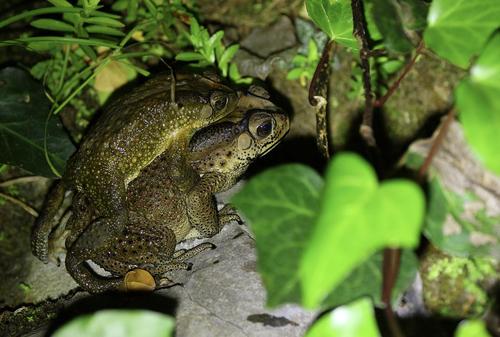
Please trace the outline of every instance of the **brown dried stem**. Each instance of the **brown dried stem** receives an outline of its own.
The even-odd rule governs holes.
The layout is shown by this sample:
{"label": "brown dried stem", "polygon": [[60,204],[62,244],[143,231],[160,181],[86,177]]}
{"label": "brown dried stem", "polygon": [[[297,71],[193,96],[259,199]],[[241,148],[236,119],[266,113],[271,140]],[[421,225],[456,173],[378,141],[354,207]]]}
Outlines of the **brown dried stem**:
{"label": "brown dried stem", "polygon": [[374,147],[376,146],[376,142],[373,131],[373,95],[371,85],[371,81],[369,57],[371,53],[368,42],[362,0],[352,0],[351,4],[353,15],[353,20],[354,24],[353,31],[361,45],[360,52],[360,61],[363,77],[363,82],[365,101],[365,107],[361,126],[359,131],[362,137],[368,145]]}
{"label": "brown dried stem", "polygon": [[19,206],[28,213],[34,217],[38,217],[38,212],[33,208],[22,201],[16,198],[4,193],[0,192],[0,197],[3,198],[12,203]]}
{"label": "brown dried stem", "polygon": [[419,181],[422,182],[431,164],[433,159],[439,150],[439,149],[443,142],[449,128],[451,124],[455,117],[455,110],[453,107],[448,113],[445,120],[440,128],[436,137],[426,158],[424,162],[420,168],[417,176]]}
{"label": "brown dried stem", "polygon": [[396,90],[399,86],[401,82],[413,67],[418,57],[421,53],[424,47],[423,39],[421,40],[415,51],[415,54],[408,64],[406,64],[398,79],[391,85],[386,94],[374,102],[374,106],[379,108],[383,106]]}

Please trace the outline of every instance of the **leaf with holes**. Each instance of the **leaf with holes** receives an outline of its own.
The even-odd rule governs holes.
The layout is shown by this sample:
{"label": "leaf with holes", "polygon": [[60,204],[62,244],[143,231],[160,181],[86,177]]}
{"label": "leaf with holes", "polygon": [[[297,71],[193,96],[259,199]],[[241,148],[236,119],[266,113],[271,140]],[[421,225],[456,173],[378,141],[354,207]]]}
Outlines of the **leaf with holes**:
{"label": "leaf with holes", "polygon": [[16,68],[9,67],[0,71],[0,135],[1,139],[0,148],[0,163],[21,167],[37,175],[52,177],[59,175],[64,171],[66,161],[75,149],[57,116],[52,116],[46,124],[49,113],[50,103],[45,96],[42,86],[37,82],[26,72]]}

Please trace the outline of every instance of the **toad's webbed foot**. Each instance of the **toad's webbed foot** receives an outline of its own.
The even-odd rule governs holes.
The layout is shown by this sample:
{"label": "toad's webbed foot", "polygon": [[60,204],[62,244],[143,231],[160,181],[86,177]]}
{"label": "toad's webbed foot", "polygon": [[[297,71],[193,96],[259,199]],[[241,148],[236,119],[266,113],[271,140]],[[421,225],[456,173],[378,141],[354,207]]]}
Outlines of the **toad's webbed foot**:
{"label": "toad's webbed foot", "polygon": [[244,223],[234,207],[232,205],[226,204],[219,212],[219,220],[220,226],[221,228],[226,225],[233,221],[236,221],[240,226]]}

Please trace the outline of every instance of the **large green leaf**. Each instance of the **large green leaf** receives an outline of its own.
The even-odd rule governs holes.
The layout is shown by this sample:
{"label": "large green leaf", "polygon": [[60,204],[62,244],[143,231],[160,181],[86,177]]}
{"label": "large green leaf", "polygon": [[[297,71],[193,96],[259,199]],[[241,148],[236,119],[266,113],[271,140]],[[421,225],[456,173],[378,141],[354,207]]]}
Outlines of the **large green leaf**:
{"label": "large green leaf", "polygon": [[500,143],[498,140],[500,125],[500,33],[496,33],[471,69],[469,76],[462,81],[456,89],[456,99],[459,112],[459,117],[463,125],[466,138],[485,165],[496,173],[500,175]]}
{"label": "large green leaf", "polygon": [[330,38],[338,43],[356,50],[358,49],[358,44],[356,39],[353,34],[353,20],[350,0],[306,0],[306,6],[308,14],[318,27],[327,34]]}
{"label": "large green leaf", "polygon": [[297,272],[302,252],[312,229],[319,206],[320,191],[323,185],[323,180],[315,171],[308,167],[296,164],[292,164],[273,168],[253,178],[231,201],[243,214],[248,220],[256,239],[258,259],[258,268],[267,291],[267,304],[273,306],[287,302],[295,302],[300,303],[301,297],[298,273]]}
{"label": "large green leaf", "polygon": [[63,173],[66,161],[75,149],[56,115],[46,123],[49,112],[50,104],[44,93],[42,86],[37,82],[26,72],[16,68],[6,68],[0,71],[0,163],[21,167],[35,174],[51,177],[57,176],[51,168],[46,158],[50,158],[50,162],[58,173]]}
{"label": "large green leaf", "polygon": [[381,33],[384,39],[384,44],[389,50],[397,52],[404,53],[411,51],[413,47],[409,41],[403,29],[402,23],[393,1],[383,0],[370,0],[373,2],[372,11],[372,17],[375,22],[379,32]]}
{"label": "large green leaf", "polygon": [[[256,237],[258,260],[258,266],[268,293],[268,305],[275,305],[290,302],[301,302],[301,293],[298,275],[299,262],[310,237],[319,208],[321,191],[323,182],[316,172],[305,166],[293,164],[274,168],[252,179],[232,201],[246,217]],[[347,303],[365,295],[370,296],[379,304],[382,285],[382,253],[377,253],[355,269],[324,301],[325,306],[335,306]],[[413,279],[418,266],[416,258],[412,252],[404,250],[399,276],[393,294],[395,298],[403,292]]]}
{"label": "large green leaf", "polygon": [[[323,304],[328,307],[334,307],[348,303],[358,298],[366,296],[370,297],[375,304],[379,306],[383,305],[381,299],[383,272],[382,274],[383,252],[378,252],[369,258],[369,259],[358,266],[328,295]],[[418,268],[418,260],[415,254],[410,250],[403,250],[398,277],[394,288],[392,292],[393,301],[397,300],[402,293],[408,288],[414,279]]]}
{"label": "large green leaf", "polygon": [[496,0],[434,0],[431,5],[428,15],[428,27],[425,32],[424,37],[427,46],[429,47],[442,57],[463,68],[467,68],[469,64],[471,57],[479,53],[490,34],[500,26],[500,1]]}
{"label": "large green leaf", "polygon": [[146,310],[102,310],[90,315],[86,315],[80,316],[63,326],[54,333],[52,337],[86,337],[90,336],[101,337],[169,337],[173,335],[174,319],[166,315]]}
{"label": "large green leaf", "polygon": [[488,333],[484,321],[477,319],[475,320],[468,320],[461,322],[457,329],[455,333],[455,337],[488,337],[492,336]]}
{"label": "large green leaf", "polygon": [[424,198],[420,189],[415,183],[404,180],[391,180],[378,185],[376,176],[370,165],[357,155],[345,153],[337,155],[329,165],[319,216],[311,238],[302,259],[299,271],[302,283],[303,304],[308,307],[317,306],[353,269],[376,251],[387,246],[412,248],[418,245],[420,229],[424,213]]}
{"label": "large green leaf", "polygon": [[371,302],[367,299],[361,299],[348,305],[342,306],[335,309],[321,317],[312,327],[306,335],[306,337],[380,337],[380,335]]}

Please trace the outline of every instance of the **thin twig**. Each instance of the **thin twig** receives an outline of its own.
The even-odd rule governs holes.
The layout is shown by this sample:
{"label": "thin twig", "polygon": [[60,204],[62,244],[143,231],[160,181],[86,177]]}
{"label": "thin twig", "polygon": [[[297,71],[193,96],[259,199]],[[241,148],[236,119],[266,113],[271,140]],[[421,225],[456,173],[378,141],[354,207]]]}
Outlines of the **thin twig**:
{"label": "thin twig", "polygon": [[416,49],[414,57],[410,61],[410,62],[406,64],[398,79],[393,83],[386,93],[386,94],[374,102],[374,106],[379,108],[383,106],[396,90],[399,86],[401,82],[413,67],[418,57],[421,53],[424,47],[424,43],[422,39]]}
{"label": "thin twig", "polygon": [[370,51],[365,24],[363,5],[361,0],[352,0],[351,4],[353,15],[353,25],[354,23],[353,31],[361,45],[360,52],[360,63],[363,75],[363,82],[365,101],[365,107],[363,115],[362,123],[359,130],[360,134],[367,144],[372,147],[376,147],[376,142],[373,131],[373,95],[371,85],[370,65],[369,61]]}
{"label": "thin twig", "polygon": [[328,100],[328,90],[330,74],[330,61],[335,51],[335,42],[331,39],[324,47],[320,60],[317,66],[309,88],[309,103],[314,106],[316,111],[317,143],[318,147],[324,158],[329,159],[330,155],[328,140],[327,118]]}
{"label": "thin twig", "polygon": [[419,169],[417,177],[422,182],[431,164],[433,159],[439,150],[443,142],[451,123],[454,119],[455,115],[455,110],[453,107],[448,113],[445,120],[440,128],[436,137],[427,155],[423,164]]}
{"label": "thin twig", "polygon": [[29,183],[37,181],[38,181],[45,178],[38,176],[22,176],[24,177],[19,177],[0,182],[0,187],[7,187],[16,184]]}
{"label": "thin twig", "polygon": [[28,213],[34,217],[38,217],[38,212],[33,208],[22,201],[7,194],[0,192],[0,197],[1,197],[14,204],[19,206]]}

